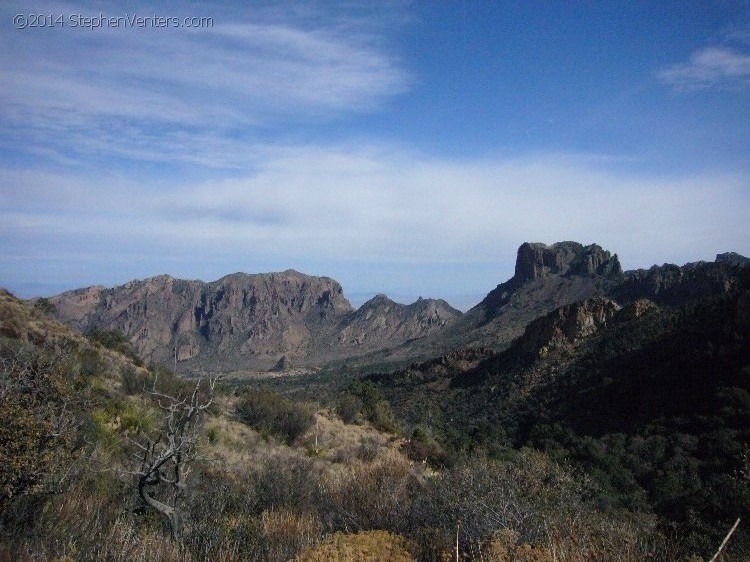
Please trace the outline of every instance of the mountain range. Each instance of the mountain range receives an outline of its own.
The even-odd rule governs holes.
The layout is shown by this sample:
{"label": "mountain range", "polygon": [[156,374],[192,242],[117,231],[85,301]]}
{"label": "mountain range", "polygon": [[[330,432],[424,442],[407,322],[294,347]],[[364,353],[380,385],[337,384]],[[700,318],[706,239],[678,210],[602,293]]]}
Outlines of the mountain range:
{"label": "mountain range", "polygon": [[670,304],[728,289],[733,282],[731,271],[748,263],[745,257],[730,253],[718,255],[716,262],[655,266],[647,270],[623,272],[617,256],[595,244],[585,246],[575,242],[561,242],[550,245],[524,242],[518,249],[514,277],[492,289],[480,303],[463,314],[441,299],[421,299],[409,305],[394,302],[384,295],[378,295],[355,310],[344,296],[341,285],[331,278],[306,275],[292,270],[277,273],[255,274],[235,273],[212,282],[177,279],[164,275],[109,288],[96,286],[66,292],[49,299],[59,320],[83,331],[93,328],[123,331],[144,359],[171,364],[175,357],[181,372],[284,369],[290,366],[317,366],[336,361],[396,364],[434,357],[460,348],[479,347],[497,351],[505,349],[531,321],[562,306],[601,295],[623,303],[645,298]]}
{"label": "mountain range", "polygon": [[[240,272],[210,283],[160,276],[112,288],[88,287],[22,306],[6,295],[11,307],[0,307],[0,336],[25,338],[20,310],[24,306],[53,326],[50,314],[99,341],[106,335],[129,351],[124,335],[144,360],[171,364],[175,353],[180,373],[271,369],[281,374],[262,377],[265,383],[340,411],[341,404],[401,434],[411,457],[443,470],[473,454],[506,459],[511,450],[532,448],[586,476],[599,511],[654,516],[661,531],[678,539],[684,552],[713,552],[737,517],[746,522],[750,513],[750,259],[734,253],[719,254],[714,261],[622,271],[618,257],[596,245],[562,242],[550,245],[526,243],[519,247],[514,276],[491,290],[479,304],[462,315],[442,300],[422,299],[405,306],[379,294],[355,311],[335,280],[289,272],[249,275]],[[740,560],[750,551],[750,535],[742,527],[731,540]],[[282,375],[292,367],[322,367],[301,377]],[[235,391],[244,384],[234,379]]]}

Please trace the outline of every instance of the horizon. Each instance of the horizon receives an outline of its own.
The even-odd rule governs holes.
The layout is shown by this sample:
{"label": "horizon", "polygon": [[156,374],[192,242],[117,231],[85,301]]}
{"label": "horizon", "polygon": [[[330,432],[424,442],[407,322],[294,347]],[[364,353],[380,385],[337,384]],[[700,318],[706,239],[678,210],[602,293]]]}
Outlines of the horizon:
{"label": "horizon", "polygon": [[[510,280],[514,276],[512,274],[500,281],[493,287],[489,287],[485,292],[481,292],[446,295],[425,295],[421,293],[391,293],[364,291],[348,292],[346,287],[341,283],[344,298],[356,309],[377,296],[385,296],[397,304],[410,305],[421,299],[443,300],[456,309],[464,313],[478,304],[498,285]],[[261,275],[282,274],[290,271],[306,276],[332,279],[333,281],[340,282],[338,280],[328,275],[295,270],[295,268],[275,271],[257,272],[237,271],[225,274],[215,279],[187,278],[179,278],[167,273],[161,273],[137,279],[133,278],[109,286],[99,285],[109,289],[117,288],[129,283],[143,281],[164,276],[176,279],[212,284],[234,275]],[[697,263],[716,261],[715,260],[695,260],[678,264],[670,262],[630,268],[623,268],[623,274],[639,270],[647,270],[651,267],[667,265],[673,265],[684,266]],[[15,296],[28,299],[55,296],[62,293],[81,289],[85,289],[98,285],[87,285],[67,289],[58,293],[46,295],[36,294],[24,296],[13,293]],[[730,250],[716,254],[715,259],[721,254],[732,253],[745,257],[741,254]],[[610,252],[613,257],[620,259],[617,252]],[[554,243],[545,245],[550,247]]]}
{"label": "horizon", "polygon": [[114,286],[164,273],[185,279],[219,279],[229,271],[266,272],[293,269],[338,280],[352,303],[381,292],[392,299],[441,298],[463,311],[513,275],[517,246],[527,241],[596,243],[619,257],[624,270],[712,260],[721,252],[750,253],[750,5],[732,0],[719,5],[687,2],[626,6],[607,1],[595,5],[484,3],[463,4],[291,2],[278,6],[270,2],[169,5],[156,11],[143,2],[106,3],[6,2],[0,8],[0,181],[0,285],[21,297],[45,296],[92,285]]}

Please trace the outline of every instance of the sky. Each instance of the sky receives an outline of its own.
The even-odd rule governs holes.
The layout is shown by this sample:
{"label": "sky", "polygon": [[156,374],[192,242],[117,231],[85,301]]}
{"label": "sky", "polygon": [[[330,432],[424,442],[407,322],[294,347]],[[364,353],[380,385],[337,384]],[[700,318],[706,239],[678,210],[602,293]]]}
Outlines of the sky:
{"label": "sky", "polygon": [[162,2],[158,8],[142,2],[3,2],[0,6],[0,284],[20,297],[45,296],[88,285],[112,286],[160,274],[209,282],[238,271],[257,273],[290,269],[337,279],[355,306],[378,292],[407,303],[419,296],[441,298],[464,310],[512,275],[518,246],[525,241],[596,243],[618,255],[625,269],[712,259],[722,251],[750,254],[750,8],[748,1],[610,2],[427,2]]}

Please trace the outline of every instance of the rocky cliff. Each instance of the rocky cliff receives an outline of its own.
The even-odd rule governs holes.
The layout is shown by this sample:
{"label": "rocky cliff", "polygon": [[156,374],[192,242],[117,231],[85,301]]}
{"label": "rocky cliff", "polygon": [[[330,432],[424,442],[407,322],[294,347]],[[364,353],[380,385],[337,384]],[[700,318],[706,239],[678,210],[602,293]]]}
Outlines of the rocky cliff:
{"label": "rocky cliff", "polygon": [[220,370],[284,368],[286,364],[303,365],[401,344],[444,327],[462,314],[444,302],[422,299],[411,305],[397,304],[384,297],[376,297],[356,312],[344,297],[341,285],[330,278],[309,276],[290,270],[285,272],[253,275],[237,273],[209,283],[176,279],[165,275],[131,282],[115,288],[94,287],[68,292],[52,298],[59,319],[84,331],[92,326],[123,331],[131,340],[143,359],[172,364],[175,352],[181,368],[191,370]]}
{"label": "rocky cliff", "polygon": [[50,299],[57,309],[58,318],[83,330],[90,326],[123,331],[135,345],[143,358],[169,363],[175,350],[179,362],[193,361],[196,367],[210,364],[270,366],[282,355],[307,357],[319,340],[336,329],[341,320],[353,311],[339,284],[330,278],[308,276],[291,270],[280,273],[251,275],[240,273],[229,275],[211,283],[175,279],[166,275],[128,283],[111,289],[96,287],[66,293]]}
{"label": "rocky cliff", "polygon": [[639,299],[648,299],[657,303],[675,306],[712,295],[735,291],[743,271],[748,271],[750,259],[735,253],[718,254],[714,262],[702,262],[690,263],[680,266],[673,264],[655,265],[648,269],[642,269],[626,272],[623,282],[611,288],[609,294],[619,302],[629,302]]}
{"label": "rocky cliff", "polygon": [[483,301],[463,315],[442,300],[421,299],[409,305],[399,304],[380,294],[355,311],[344,297],[341,286],[333,279],[304,275],[294,271],[252,275],[238,273],[210,283],[180,280],[165,276],[131,282],[116,288],[92,287],[69,292],[50,299],[57,309],[58,318],[83,330],[95,325],[103,329],[119,329],[129,336],[144,359],[171,363],[175,349],[178,361],[187,370],[263,369],[308,366],[333,361],[354,359],[353,366],[380,363],[403,364],[433,358],[458,349],[475,346],[502,352],[533,321],[563,307],[603,296],[626,306],[641,300],[652,306],[677,306],[708,295],[731,292],[738,286],[740,277],[750,271],[747,258],[733,253],[719,254],[714,262],[659,266],[623,273],[617,256],[595,244],[585,245],[573,241],[552,244],[524,243],[518,249],[514,276],[488,293]]}
{"label": "rocky cliff", "polygon": [[610,321],[621,308],[616,302],[600,297],[595,297],[560,307],[551,313],[532,322],[525,329],[523,335],[513,342],[512,349],[516,350],[523,355],[534,357],[544,355],[552,349],[556,349],[574,346],[591,335]]}
{"label": "rocky cliff", "polygon": [[617,256],[595,244],[585,245],[575,242],[559,242],[549,246],[538,243],[524,243],[518,249],[514,276],[494,289],[476,306],[467,312],[455,328],[462,331],[461,341],[463,345],[481,346],[493,349],[502,349],[523,333],[524,328],[533,320],[565,305],[604,294],[608,290],[622,281],[623,273]]}
{"label": "rocky cliff", "polygon": [[623,273],[616,253],[614,256],[595,244],[584,246],[578,242],[558,242],[550,246],[539,243],[523,243],[518,250],[514,276],[513,280],[519,285],[523,282],[553,275],[610,275]]}

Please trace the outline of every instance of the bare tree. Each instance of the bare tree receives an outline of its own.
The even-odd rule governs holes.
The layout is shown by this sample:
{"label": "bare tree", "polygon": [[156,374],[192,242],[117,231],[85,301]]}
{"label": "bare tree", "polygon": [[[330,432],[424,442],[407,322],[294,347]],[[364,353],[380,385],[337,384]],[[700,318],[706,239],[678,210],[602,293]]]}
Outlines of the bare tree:
{"label": "bare tree", "polygon": [[[136,476],[139,495],[147,505],[154,509],[162,516],[169,526],[173,539],[178,542],[183,535],[184,523],[179,504],[184,494],[191,461],[195,459],[195,448],[204,411],[212,404],[216,378],[208,378],[208,396],[201,398],[200,392],[201,380],[197,382],[190,397],[181,399],[152,390],[149,394],[157,398],[158,403],[164,414],[164,421],[156,437],[146,437],[145,442],[132,441],[139,450],[136,454],[141,468],[131,473]],[[156,493],[167,498],[163,501],[155,497]]]}

